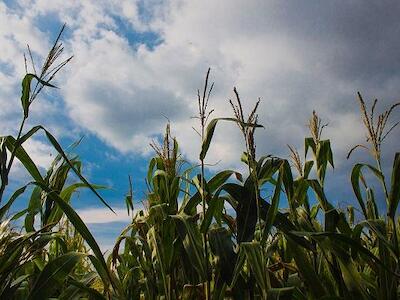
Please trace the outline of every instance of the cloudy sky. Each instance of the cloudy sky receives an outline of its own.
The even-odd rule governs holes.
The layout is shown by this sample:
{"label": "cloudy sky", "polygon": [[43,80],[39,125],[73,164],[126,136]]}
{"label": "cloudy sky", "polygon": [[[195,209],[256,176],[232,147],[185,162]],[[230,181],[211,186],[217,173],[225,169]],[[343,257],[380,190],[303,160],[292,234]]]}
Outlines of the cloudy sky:
{"label": "cloudy sky", "polygon": [[[84,135],[83,143],[74,151],[84,160],[84,172],[92,182],[105,184],[113,188],[103,193],[111,205],[117,209],[118,215],[112,216],[88,193],[77,195],[74,204],[105,246],[113,244],[116,233],[128,220],[123,209],[123,197],[127,189],[127,174],[133,174],[136,200],[143,199],[145,191],[144,176],[148,159],[152,153],[148,142],[160,137],[168,118],[187,160],[195,161],[198,156],[199,140],[191,127],[196,125],[192,118],[196,113],[196,90],[202,87],[207,68],[211,67],[211,77],[215,84],[210,106],[215,109],[215,116],[231,115],[228,99],[233,97],[232,88],[236,86],[248,110],[260,96],[260,122],[266,127],[257,134],[257,150],[259,154],[268,153],[288,157],[287,143],[301,150],[304,137],[307,133],[307,120],[314,108],[329,125],[323,135],[332,140],[336,167],[329,175],[331,179],[328,189],[332,201],[344,206],[355,201],[348,183],[351,162],[368,160],[366,153],[359,152],[348,162],[345,158],[347,151],[355,144],[366,141],[360,119],[355,92],[360,91],[368,101],[378,97],[382,108],[400,100],[400,21],[400,4],[396,1],[183,1],[132,0],[128,1],[0,1],[0,135],[14,134],[21,116],[20,101],[20,82],[25,72],[23,54],[28,43],[39,66],[64,22],[68,25],[63,40],[66,54],[73,54],[75,59],[57,76],[56,83],[61,89],[44,92],[34,105],[29,125],[44,124],[66,146]],[[239,161],[243,146],[238,129],[230,124],[218,127],[208,158],[210,164],[219,162],[214,168],[241,168]],[[45,170],[55,152],[39,135],[26,145],[36,163]],[[384,149],[384,169],[389,171],[394,152],[400,150],[397,130],[388,140]],[[26,178],[16,167],[14,185]]]}

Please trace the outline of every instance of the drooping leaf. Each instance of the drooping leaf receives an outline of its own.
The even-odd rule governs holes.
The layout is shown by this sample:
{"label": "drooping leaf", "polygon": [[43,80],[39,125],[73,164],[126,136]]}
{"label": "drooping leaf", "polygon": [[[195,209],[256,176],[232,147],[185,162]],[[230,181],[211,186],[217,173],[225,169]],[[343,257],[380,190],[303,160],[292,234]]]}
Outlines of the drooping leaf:
{"label": "drooping leaf", "polygon": [[261,245],[257,242],[245,242],[240,245],[242,251],[244,251],[246,258],[248,264],[251,269],[253,274],[260,289],[264,299],[266,298],[267,292],[270,288],[269,275],[266,269],[266,260],[265,260]]}
{"label": "drooping leaf", "polygon": [[278,175],[278,178],[277,183],[275,187],[274,193],[271,201],[271,205],[268,210],[266,217],[263,234],[263,237],[265,240],[270,232],[271,228],[274,223],[276,215],[278,211],[280,198],[281,188],[282,181],[284,176],[284,172],[283,168],[284,164],[282,164],[282,166]]}
{"label": "drooping leaf", "polygon": [[[64,200],[65,202],[70,203],[70,200],[74,192],[75,192],[79,189],[86,188],[90,188],[84,183],[77,183],[69,185],[60,192],[60,198]],[[58,223],[60,220],[62,216],[62,211],[57,205],[51,212],[47,221],[49,223]],[[106,186],[98,185],[93,185],[92,183],[92,187],[97,190],[98,189],[104,189],[108,188]]]}
{"label": "drooping leaf", "polygon": [[28,185],[25,185],[14,192],[6,204],[0,208],[0,219],[1,221],[4,217],[6,213],[17,198],[24,193]]}
{"label": "drooping leaf", "polygon": [[308,289],[313,296],[317,299],[319,299],[326,294],[324,287],[321,282],[320,279],[316,273],[309,260],[305,251],[301,248],[293,241],[289,238],[287,241],[288,243],[288,247],[292,249],[291,253],[292,253],[297,266],[300,273]]}
{"label": "drooping leaf", "polygon": [[239,243],[249,241],[253,239],[257,221],[257,202],[255,196],[254,189],[247,189],[243,186],[237,184],[229,183],[224,185],[223,189],[233,198],[237,201],[236,213],[237,229],[237,239]]}
{"label": "drooping leaf", "polygon": [[234,251],[234,246],[232,238],[227,229],[221,227],[219,228],[213,228],[208,231],[208,238],[210,245],[211,250],[214,256],[218,258],[217,263],[217,267],[219,271],[224,282],[228,284],[232,281],[234,268],[236,261],[236,254]]}
{"label": "drooping leaf", "polygon": [[371,170],[380,181],[384,180],[384,178],[381,172],[372,166],[368,164],[364,164],[358,163],[356,164],[355,164],[352,170],[351,177],[351,181],[353,189],[354,192],[360,206],[366,219],[368,219],[368,214],[366,209],[364,200],[362,196],[360,185],[360,181],[362,178],[362,169],[365,167]]}
{"label": "drooping leaf", "polygon": [[52,296],[52,294],[56,289],[62,285],[69,274],[73,269],[78,262],[84,257],[84,254],[75,252],[69,252],[69,253],[62,255],[47,263],[46,265],[39,275],[34,285],[28,298],[29,300],[40,299],[45,299]]}
{"label": "drooping leaf", "polygon": [[36,79],[42,85],[50,87],[55,88],[55,86],[46,81],[42,80],[34,74],[29,73],[24,76],[22,83],[21,102],[24,113],[24,117],[27,118],[29,114],[29,110],[31,93],[31,83],[33,79]]}
{"label": "drooping leaf", "polygon": [[[217,193],[220,193],[222,188],[227,180],[233,175],[241,177],[241,174],[235,171],[229,170],[225,170],[218,173],[211,178],[208,182],[204,181],[204,187],[207,193],[211,195],[218,190],[221,190]],[[201,202],[201,186],[200,182],[202,177],[195,177],[191,182],[197,187],[197,192],[185,203],[184,210],[187,215]]]}
{"label": "drooping leaf", "polygon": [[329,202],[326,197],[326,196],[322,187],[318,181],[313,179],[310,179],[306,181],[312,189],[313,189],[316,195],[321,207],[325,212],[330,210],[334,208],[333,207]]}
{"label": "drooping leaf", "polygon": [[69,285],[63,292],[58,299],[63,300],[78,299],[81,297],[79,296],[84,296],[88,295],[89,299],[98,300],[105,300],[106,298],[101,293],[94,289],[83,282],[69,278],[68,283]]}
{"label": "drooping leaf", "polygon": [[202,249],[202,241],[201,234],[197,226],[190,221],[190,217],[182,213],[181,214],[170,216],[179,222],[177,225],[183,225],[179,231],[185,250],[188,256],[191,260],[192,265],[196,270],[203,280],[206,278],[206,269],[203,250]]}
{"label": "drooping leaf", "polygon": [[309,138],[305,138],[305,142],[304,143],[305,147],[304,151],[305,153],[305,157],[307,157],[308,151],[308,150],[310,147],[315,155],[316,153],[316,149],[317,151],[316,146],[314,140],[312,137],[307,137]]}
{"label": "drooping leaf", "polygon": [[35,75],[33,74],[26,74],[22,82],[22,89],[21,102],[24,113],[24,117],[27,118],[29,114],[30,96],[31,82]]}
{"label": "drooping leaf", "polygon": [[7,136],[6,142],[5,142],[7,147],[10,152],[14,151],[17,158],[23,165],[27,171],[28,171],[35,181],[43,181],[43,179],[37,167],[30,157],[26,152],[22,146],[18,146],[15,151],[16,143],[17,145],[15,138],[11,136]]}
{"label": "drooping leaf", "polygon": [[[111,207],[96,190],[86,179],[81,173],[71,162],[58,142],[53,135],[42,126],[39,125],[34,127],[30,130],[24,135],[20,138],[18,145],[21,145],[17,148],[17,152],[23,150],[21,146],[24,142],[36,133],[37,131],[42,130],[44,131],[47,138],[56,150],[62,157],[69,166],[79,178],[83,182],[87,185],[90,190],[98,197],[100,201],[114,213],[115,213]],[[36,167],[30,159],[29,156],[26,159],[27,153],[22,154],[24,160],[29,167],[25,166],[25,163],[23,162],[24,165],[34,178],[37,181],[43,180],[41,177],[39,172]],[[16,155],[20,160],[20,158]],[[14,142],[15,145],[15,139]],[[32,169],[32,171],[29,170]]]}
{"label": "drooping leaf", "polygon": [[62,210],[65,214],[71,223],[80,234],[90,247],[96,257],[100,262],[99,266],[103,268],[111,282],[112,282],[111,278],[107,270],[107,266],[102,253],[95,239],[85,224],[73,208],[56,194],[55,192],[50,190],[45,184],[41,183],[35,183],[48,193],[48,197],[52,199]]}
{"label": "drooping leaf", "polygon": [[321,182],[324,182],[326,170],[328,163],[333,167],[334,167],[332,150],[331,149],[330,141],[328,140],[321,140],[318,145],[317,148],[316,156],[317,168],[317,175]]}
{"label": "drooping leaf", "polygon": [[212,138],[215,131],[216,126],[219,121],[229,121],[233,122],[238,123],[246,127],[263,127],[262,125],[256,124],[244,123],[234,118],[216,118],[211,120],[208,124],[206,128],[205,135],[204,139],[202,143],[202,149],[199,158],[201,159],[199,160],[204,160],[211,143]]}

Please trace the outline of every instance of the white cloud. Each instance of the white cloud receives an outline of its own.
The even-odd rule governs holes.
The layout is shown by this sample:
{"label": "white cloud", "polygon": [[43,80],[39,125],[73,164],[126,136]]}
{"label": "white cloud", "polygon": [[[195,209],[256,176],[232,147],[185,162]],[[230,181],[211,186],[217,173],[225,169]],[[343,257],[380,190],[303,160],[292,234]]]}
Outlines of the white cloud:
{"label": "white cloud", "polygon": [[115,214],[107,208],[86,208],[77,210],[78,214],[86,224],[99,224],[115,222],[122,222],[127,223],[132,220],[132,215],[128,216],[126,209],[119,208],[115,209],[114,208]]}
{"label": "white cloud", "polygon": [[55,156],[55,152],[54,148],[45,143],[42,142],[37,140],[32,139],[28,139],[23,145],[25,149],[37,166],[46,169],[49,167]]}

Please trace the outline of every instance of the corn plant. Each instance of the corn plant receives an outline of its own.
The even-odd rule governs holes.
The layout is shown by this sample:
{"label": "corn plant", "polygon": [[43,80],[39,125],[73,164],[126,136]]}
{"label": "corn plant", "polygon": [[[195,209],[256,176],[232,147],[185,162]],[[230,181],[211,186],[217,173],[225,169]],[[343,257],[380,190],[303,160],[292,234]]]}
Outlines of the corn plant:
{"label": "corn plant", "polygon": [[[82,163],[79,158],[64,150],[50,132],[39,125],[26,130],[30,107],[44,88],[54,88],[52,79],[72,58],[56,63],[64,49],[59,41],[64,26],[38,74],[28,47],[33,72],[26,74],[22,82],[22,120],[16,136],[0,136],[0,299],[287,299],[396,299],[400,297],[399,235],[400,221],[397,213],[400,200],[400,153],[394,155],[392,170],[387,175],[383,167],[383,142],[399,123],[390,124],[390,117],[399,105],[395,104],[381,114],[376,114],[378,100],[374,101],[370,110],[358,92],[362,120],[367,132],[367,143],[354,146],[349,153],[349,157],[358,148],[367,149],[376,163],[355,163],[350,174],[350,182],[362,215],[355,218],[356,205],[350,206],[344,211],[331,201],[325,189],[326,175],[335,164],[330,140],[323,136],[324,122],[314,110],[308,124],[310,135],[304,139],[304,153],[300,154],[296,147],[289,145],[289,160],[271,154],[258,156],[254,132],[263,125],[258,123],[258,102],[246,118],[238,91],[234,88],[235,101],[229,101],[234,116],[210,119],[209,100],[214,84],[209,85],[210,68],[207,73],[202,92],[198,91],[199,120],[201,145],[198,165],[191,165],[181,156],[177,140],[171,136],[170,124],[167,124],[163,142],[150,144],[156,153],[150,161],[146,178],[148,190],[141,209],[135,207],[131,176],[125,202],[131,221],[119,235],[110,255],[105,258],[92,234],[71,205],[73,194],[84,187],[91,190],[101,202],[112,210],[99,193],[103,186],[90,184],[82,174]],[[206,160],[217,124],[222,121],[236,124],[244,138],[245,150],[240,158],[248,170],[243,174],[234,170],[206,171]],[[40,171],[24,148],[24,142],[42,131],[58,153],[46,173]],[[9,174],[15,159],[19,160],[32,178],[30,182],[13,192],[8,191]],[[12,204],[25,195],[28,200],[27,208],[10,215]],[[364,175],[370,171],[381,186],[377,188]]]}
{"label": "corn plant", "polygon": [[[103,256],[98,245],[86,226],[69,203],[74,190],[84,187],[91,189],[105,205],[111,209],[96,190],[96,186],[91,185],[81,174],[81,162],[76,158],[69,158],[53,135],[41,125],[35,126],[24,133],[25,125],[29,115],[30,107],[44,88],[54,88],[52,81],[56,75],[73,57],[57,62],[63,51],[60,38],[65,26],[63,26],[39,73],[37,73],[30,49],[28,50],[32,65],[33,73],[27,73],[22,82],[21,102],[23,115],[16,138],[10,135],[0,137],[1,169],[0,204],[9,181],[9,176],[14,160],[18,159],[32,178],[32,181],[15,191],[0,209],[0,218],[2,225],[1,265],[0,274],[1,280],[0,297],[6,299],[42,299],[57,295],[65,299],[80,293],[97,297],[102,295],[89,285],[100,275],[105,294],[112,287],[112,279]],[[46,137],[59,153],[46,175],[42,175],[38,168],[25,150],[23,144],[40,130],[44,132]],[[27,191],[29,187],[33,188],[27,208],[11,216],[10,220],[16,220],[25,216],[22,233],[16,231],[8,224],[7,214],[13,203]],[[65,186],[69,172],[73,173],[83,182]],[[35,215],[40,217],[39,229],[35,228]],[[69,231],[68,226],[73,226],[74,238]],[[87,244],[90,248],[93,254],[89,253]],[[93,267],[98,272],[93,272]],[[90,260],[90,264],[84,260]]]}

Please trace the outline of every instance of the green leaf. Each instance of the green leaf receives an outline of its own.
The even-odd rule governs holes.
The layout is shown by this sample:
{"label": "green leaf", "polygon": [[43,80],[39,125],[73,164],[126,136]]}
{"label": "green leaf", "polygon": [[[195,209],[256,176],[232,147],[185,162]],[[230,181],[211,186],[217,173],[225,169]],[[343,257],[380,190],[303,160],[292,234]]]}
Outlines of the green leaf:
{"label": "green leaf", "polygon": [[234,176],[241,178],[241,174],[235,171],[231,170],[225,170],[218,173],[209,180],[207,184],[209,194],[210,193],[211,193],[218,189],[221,185],[225,183],[232,175],[236,175]]}
{"label": "green leaf", "polygon": [[[371,261],[378,265],[382,267],[390,273],[395,274],[390,268],[391,267],[387,266],[369,250],[362,245],[359,240],[357,240],[347,235],[335,232],[296,232],[292,231],[292,234],[299,236],[307,236],[312,238],[316,241],[319,242],[323,241],[324,238],[328,238],[332,242],[329,244],[331,248],[337,246],[345,244],[350,248],[350,247],[356,251],[362,254]],[[397,273],[396,276],[400,276]]]}
{"label": "green leaf", "polygon": [[306,161],[304,165],[304,178],[307,179],[312,168],[314,164],[314,161],[310,160],[311,161]]}
{"label": "green leaf", "polygon": [[286,160],[282,160],[279,170],[280,173],[282,173],[281,178],[282,176],[281,182],[282,182],[285,189],[286,195],[288,199],[289,202],[293,203],[296,199],[293,199],[294,194],[293,185],[294,185],[292,171],[291,173],[291,168],[289,162]]}
{"label": "green leaf", "polygon": [[[398,261],[399,259],[396,254],[396,250],[387,238],[386,235],[386,225],[384,221],[382,220],[376,219],[378,220],[365,220],[356,225],[354,232],[359,233],[361,233],[361,228],[366,227],[367,227],[372,231],[375,233],[378,238],[387,248],[392,255],[395,260]],[[358,228],[361,227],[360,229]]]}
{"label": "green leaf", "polygon": [[320,208],[320,206],[321,205],[317,204],[315,205],[311,208],[310,217],[311,219],[315,219],[317,215]]}
{"label": "green leaf", "polygon": [[[230,170],[225,170],[218,173],[214,176],[207,182],[206,182],[204,186],[209,194],[214,193],[217,189],[221,189],[224,183],[233,175],[237,177],[241,178],[241,174],[237,172]],[[185,204],[184,211],[186,214],[190,214],[193,210],[201,201],[201,187],[200,183],[201,177],[193,177],[192,183],[196,186],[198,190]]]}
{"label": "green leaf", "polygon": [[309,290],[314,296],[316,299],[320,299],[326,293],[323,285],[309,260],[305,251],[297,245],[298,244],[289,238],[287,239],[288,247],[290,248],[300,274]]}
{"label": "green leaf", "polygon": [[103,204],[107,207],[114,213],[115,213],[113,209],[111,207],[95,189],[80,173],[71,163],[67,156],[66,155],[57,141],[47,130],[42,127],[43,130],[45,131],[46,135],[51,143],[55,148],[63,157],[68,164],[69,164],[71,168],[80,179],[81,181],[85,183],[94,194],[100,199]]}
{"label": "green leaf", "polygon": [[[88,188],[88,186],[84,183],[76,183],[71,185],[70,185],[62,190],[60,193],[60,198],[64,200],[65,202],[70,203],[70,197],[71,199],[73,193],[82,188]],[[62,216],[62,211],[57,205],[51,212],[49,217],[47,221],[47,223],[58,223],[60,220]],[[93,188],[98,189],[104,189],[107,187],[100,185],[92,185]]]}
{"label": "green leaf", "polygon": [[317,175],[321,182],[324,182],[327,165],[328,163],[333,167],[334,167],[333,160],[333,156],[329,140],[322,140],[321,142],[320,140],[317,149],[316,157],[317,167]]}
{"label": "green leaf", "polygon": [[235,267],[233,272],[233,276],[232,281],[230,284],[230,286],[235,286],[236,282],[239,280],[241,272],[242,272],[245,261],[245,252],[241,249],[243,248],[239,247],[239,252],[237,256]]}
{"label": "green leaf", "polygon": [[30,94],[31,82],[35,75],[33,74],[26,74],[22,82],[22,89],[21,102],[24,113],[24,117],[27,118],[29,113],[30,98]]}
{"label": "green leaf", "polygon": [[205,214],[205,216],[201,224],[201,225],[200,229],[202,233],[207,233],[212,221],[213,217],[220,219],[221,219],[222,209],[223,211],[224,205],[224,198],[222,197],[218,197],[218,195],[217,195],[210,199],[209,205]]}
{"label": "green leaf", "polygon": [[147,239],[148,243],[152,250],[152,258],[157,261],[160,267],[160,271],[162,279],[164,290],[164,294],[167,295],[169,294],[168,280],[167,277],[168,276],[167,272],[165,254],[161,239],[156,231],[156,227],[152,226],[147,233]]}
{"label": "green leaf", "polygon": [[333,207],[328,201],[325,195],[324,191],[322,187],[318,181],[314,179],[310,179],[306,181],[312,189],[313,189],[316,195],[322,209],[326,212],[332,209],[333,209]]}
{"label": "green leaf", "polygon": [[307,137],[309,138],[305,138],[305,142],[304,143],[305,147],[304,151],[305,153],[305,157],[307,157],[308,149],[311,148],[314,155],[316,154],[316,146],[313,138],[311,137]]}
{"label": "green leaf", "polygon": [[279,205],[280,196],[281,188],[282,181],[285,175],[284,174],[284,168],[285,164],[283,163],[280,169],[279,176],[278,174],[278,179],[271,202],[271,205],[268,210],[265,222],[265,225],[263,233],[263,239],[265,240],[267,237],[274,223],[276,215],[278,211]]}
{"label": "green leaf", "polygon": [[367,212],[368,219],[378,219],[379,217],[379,212],[375,199],[374,190],[371,188],[367,187],[366,189],[367,207],[366,206]]}
{"label": "green leaf", "polygon": [[[0,177],[1,183],[7,185],[8,183],[7,161],[7,151],[5,143],[7,138],[6,136],[2,136],[1,138],[0,136]],[[1,198],[0,201],[2,200]]]}
{"label": "green leaf", "polygon": [[257,242],[245,242],[240,245],[242,251],[244,251],[248,264],[250,267],[258,285],[263,295],[263,298],[266,298],[267,291],[270,287],[269,278],[268,272],[266,268],[266,263],[261,245]]}
{"label": "green leaf", "polygon": [[[231,183],[227,183],[220,188],[224,190],[237,202],[237,206],[233,208],[236,210],[237,233],[237,237],[238,243],[249,241],[253,239],[257,221],[257,203],[254,191],[254,188],[249,186],[248,188],[237,184]],[[260,202],[264,199],[259,198]]]}
{"label": "green leaf", "polygon": [[22,81],[22,85],[21,102],[24,113],[24,118],[28,118],[29,112],[29,107],[31,103],[30,101],[31,91],[31,85],[32,79],[35,79],[40,83],[45,86],[56,88],[55,86],[46,81],[42,80],[34,74],[29,73],[24,76],[24,77]]}
{"label": "green leaf", "polygon": [[69,252],[69,253],[62,255],[47,263],[46,265],[39,275],[35,283],[32,288],[28,298],[30,300],[39,299],[37,300],[45,299],[52,296],[52,294],[56,289],[62,285],[69,274],[75,266],[85,255],[81,253],[73,252]]}
{"label": "green leaf", "polygon": [[215,118],[209,122],[206,128],[205,135],[204,139],[202,143],[202,149],[199,158],[201,159],[199,160],[204,160],[206,156],[208,150],[210,146],[213,135],[214,134],[217,123],[222,120],[225,121],[229,121],[242,124],[243,126],[248,127],[263,127],[262,125],[256,124],[244,123],[234,118]]}
{"label": "green leaf", "polygon": [[391,180],[391,186],[389,198],[389,202],[388,215],[393,218],[394,218],[395,215],[400,201],[400,154],[399,152],[395,154],[395,156],[393,164]]}
{"label": "green leaf", "polygon": [[204,261],[204,255],[202,247],[202,241],[201,234],[197,226],[191,222],[190,217],[182,213],[177,215],[172,215],[171,218],[178,220],[177,225],[182,225],[180,230],[178,230],[182,240],[186,252],[191,261],[193,267],[202,279],[206,279],[206,269]]}
{"label": "green leaf", "polygon": [[35,215],[41,212],[42,206],[41,198],[42,190],[39,186],[36,186],[32,191],[27,210],[28,213],[25,218],[25,229],[27,232],[31,232],[35,231],[34,226],[34,221]]}
{"label": "green leaf", "polygon": [[275,300],[293,299],[293,297],[292,295],[295,289],[295,287],[291,286],[290,287],[272,288],[271,287],[268,291],[268,299]]}
{"label": "green leaf", "polygon": [[88,255],[88,257],[102,280],[103,283],[105,287],[105,289],[108,289],[108,287],[111,282],[110,283],[111,278],[111,274],[109,273],[107,268],[104,265],[104,258],[102,257],[100,258],[96,256],[90,255]]}
{"label": "green leaf", "polygon": [[205,186],[206,190],[209,195],[215,192],[208,204],[209,205],[207,210],[203,221],[201,225],[201,232],[206,233],[212,221],[213,217],[214,217],[220,220],[222,216],[221,216],[224,205],[224,198],[219,196],[223,190],[224,184],[231,175],[234,174],[237,176],[237,172],[229,170],[226,170],[216,174]]}
{"label": "green leaf", "polygon": [[29,184],[20,188],[16,191],[13,194],[5,205],[0,208],[0,219],[1,221],[4,217],[6,213],[17,198],[24,193],[26,189]]}
{"label": "green leaf", "polygon": [[[81,174],[79,170],[72,164],[70,160],[65,153],[60,145],[52,134],[46,130],[43,126],[39,125],[34,127],[30,130],[24,135],[23,135],[19,141],[20,146],[29,138],[39,130],[41,129],[44,131],[47,138],[56,150],[63,158],[70,167],[79,178],[83,182],[87,185],[90,190],[100,199],[100,201],[114,213],[115,213],[111,207],[96,190]],[[37,171],[39,174],[41,182],[43,180],[41,177],[39,172]],[[17,152],[23,147],[19,146]],[[39,181],[38,178],[33,177],[37,181]],[[23,165],[27,168],[25,164]],[[31,172],[29,173],[33,176]],[[36,171],[37,169],[35,165]],[[33,166],[28,165],[31,167]],[[33,162],[32,163],[34,166]]]}
{"label": "green leaf", "polygon": [[[20,162],[22,163],[25,168],[33,178],[36,181],[40,182],[44,181],[37,167],[30,157],[26,152],[22,146],[18,146],[15,151],[15,155]],[[15,138],[11,136],[7,136],[5,143],[9,151],[13,153],[14,149],[17,145]]]}
{"label": "green leaf", "polygon": [[216,126],[218,122],[218,119],[214,119],[210,121],[206,129],[206,131],[204,139],[202,143],[202,149],[200,155],[200,160],[204,160],[205,157],[208,150],[210,146],[211,140],[215,130]]}
{"label": "green leaf", "polygon": [[220,273],[222,278],[224,282],[228,284],[232,281],[234,268],[236,261],[236,254],[234,251],[234,244],[232,240],[232,236],[226,228],[219,227],[208,230],[208,239],[210,246],[212,252],[217,259],[217,268]]}
{"label": "green leaf", "polygon": [[362,283],[362,280],[360,274],[355,265],[354,261],[347,255],[339,255],[337,252],[335,256],[339,262],[341,269],[342,276],[346,286],[349,290],[354,296],[359,296],[365,299],[368,297],[365,288]]}
{"label": "green leaf", "polygon": [[[269,181],[273,182],[274,181],[273,176],[278,170],[281,167],[284,160],[280,159],[281,158],[271,157],[272,158],[267,157],[267,159],[265,159],[261,158],[258,163],[257,172],[258,185],[261,187],[264,183]],[[252,180],[252,176],[251,177],[250,175],[246,181]]]}
{"label": "green leaf", "polygon": [[156,158],[152,158],[150,161],[147,174],[147,178],[146,180],[150,187],[152,187],[152,180],[154,169],[156,166],[157,160]]}
{"label": "green leaf", "polygon": [[381,172],[372,166],[368,164],[364,164],[358,163],[359,164],[355,164],[352,170],[351,177],[351,181],[353,189],[353,190],[361,208],[366,219],[368,219],[368,215],[362,195],[360,185],[360,181],[362,178],[362,168],[366,167],[370,169],[380,181],[381,181],[385,180]]}
{"label": "green leaf", "polygon": [[[91,283],[90,282],[85,284],[86,283],[69,278],[68,281],[68,286],[59,297],[59,300],[82,299],[79,296],[84,295],[88,295],[90,300],[103,300],[107,299],[100,293],[96,290],[87,285]],[[76,298],[77,296],[80,298]]]}
{"label": "green leaf", "polygon": [[107,270],[107,266],[102,253],[96,241],[85,224],[79,216],[71,206],[62,199],[53,191],[48,188],[45,184],[41,183],[35,183],[48,193],[48,197],[56,203],[60,207],[67,217],[71,223],[80,234],[90,247],[96,257],[99,261],[101,266],[108,275],[108,277],[112,283],[111,278]]}

